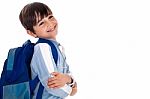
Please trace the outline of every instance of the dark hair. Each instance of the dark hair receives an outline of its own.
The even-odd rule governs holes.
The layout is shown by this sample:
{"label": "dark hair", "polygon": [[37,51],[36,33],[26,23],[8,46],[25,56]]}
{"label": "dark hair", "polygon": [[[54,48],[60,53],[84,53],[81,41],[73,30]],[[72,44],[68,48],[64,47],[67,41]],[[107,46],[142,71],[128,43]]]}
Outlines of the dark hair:
{"label": "dark hair", "polygon": [[34,26],[35,26],[39,20],[44,18],[45,17],[46,17],[50,14],[52,14],[52,12],[48,6],[42,3],[38,2],[36,2],[28,4],[25,6],[24,7],[21,11],[19,16],[20,22],[21,20],[21,23],[25,29],[32,31],[34,33],[33,25]]}

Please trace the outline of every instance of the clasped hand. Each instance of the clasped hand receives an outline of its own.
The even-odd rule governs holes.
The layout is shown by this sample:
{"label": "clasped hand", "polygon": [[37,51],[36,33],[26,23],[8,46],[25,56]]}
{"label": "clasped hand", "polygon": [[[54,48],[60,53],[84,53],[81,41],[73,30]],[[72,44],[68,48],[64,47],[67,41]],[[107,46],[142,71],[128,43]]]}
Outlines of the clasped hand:
{"label": "clasped hand", "polygon": [[52,77],[48,79],[48,83],[47,84],[49,88],[54,88],[54,89],[62,87],[66,84],[71,82],[71,77],[69,75],[57,72],[54,72],[50,74],[54,77]]}

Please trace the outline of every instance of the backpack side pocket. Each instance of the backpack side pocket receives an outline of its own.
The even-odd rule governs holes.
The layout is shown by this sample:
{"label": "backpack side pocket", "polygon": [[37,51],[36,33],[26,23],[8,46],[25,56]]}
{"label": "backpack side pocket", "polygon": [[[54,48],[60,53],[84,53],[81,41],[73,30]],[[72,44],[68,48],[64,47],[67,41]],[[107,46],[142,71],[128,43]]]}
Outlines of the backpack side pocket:
{"label": "backpack side pocket", "polygon": [[29,82],[26,82],[22,83],[10,85],[3,86],[3,99],[30,99],[30,91]]}

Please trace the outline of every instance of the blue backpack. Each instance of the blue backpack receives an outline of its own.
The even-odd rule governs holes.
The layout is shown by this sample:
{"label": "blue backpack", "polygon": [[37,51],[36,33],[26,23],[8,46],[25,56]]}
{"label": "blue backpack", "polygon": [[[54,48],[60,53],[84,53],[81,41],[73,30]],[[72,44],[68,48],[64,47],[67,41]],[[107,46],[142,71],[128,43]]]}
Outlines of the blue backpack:
{"label": "blue backpack", "polygon": [[[3,70],[1,74],[0,85],[0,99],[32,99],[33,94],[34,96],[34,91],[36,87],[39,82],[39,80],[38,75],[35,79],[31,79],[31,72],[30,63],[33,55],[34,49],[35,44],[28,40],[20,47],[14,48],[9,50],[7,58],[4,63]],[[55,63],[57,63],[58,55],[58,54],[57,50],[55,46],[50,40],[42,39],[41,38],[37,41],[36,45],[38,43],[47,43],[51,46],[53,58],[54,58]],[[43,87],[41,83],[40,84],[36,98],[37,99],[42,99],[42,95],[44,87]]]}

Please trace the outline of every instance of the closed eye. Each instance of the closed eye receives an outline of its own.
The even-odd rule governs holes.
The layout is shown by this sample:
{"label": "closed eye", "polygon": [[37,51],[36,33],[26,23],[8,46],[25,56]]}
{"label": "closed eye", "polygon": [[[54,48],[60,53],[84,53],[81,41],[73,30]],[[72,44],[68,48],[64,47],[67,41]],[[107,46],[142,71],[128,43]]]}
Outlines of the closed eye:
{"label": "closed eye", "polygon": [[53,17],[53,16],[49,16],[48,19],[54,18]]}
{"label": "closed eye", "polygon": [[40,22],[39,25],[40,26],[44,24],[44,22]]}

